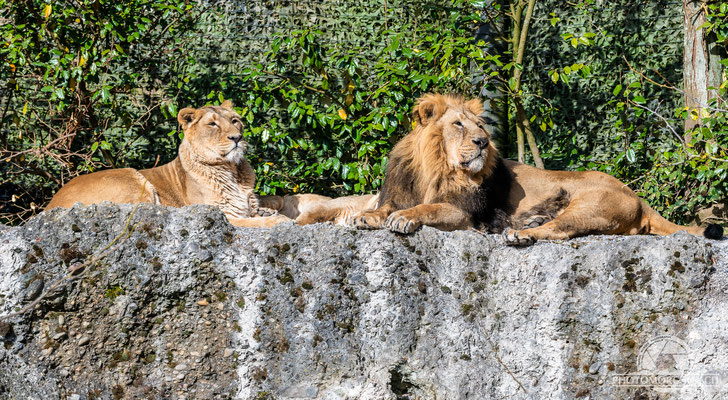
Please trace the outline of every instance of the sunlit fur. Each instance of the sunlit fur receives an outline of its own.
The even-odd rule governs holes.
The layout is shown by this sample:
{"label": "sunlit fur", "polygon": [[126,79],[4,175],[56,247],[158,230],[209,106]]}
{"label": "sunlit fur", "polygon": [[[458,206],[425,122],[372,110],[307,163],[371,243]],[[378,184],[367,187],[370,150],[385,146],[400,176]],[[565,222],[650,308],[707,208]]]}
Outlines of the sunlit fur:
{"label": "sunlit fur", "polygon": [[[229,216],[237,218],[247,218],[258,208],[258,200],[253,191],[255,184],[254,171],[244,157],[247,146],[242,137],[242,124],[240,116],[233,110],[230,101],[220,106],[208,106],[197,109],[187,108],[180,111],[178,118],[185,131],[185,137],[179,148],[179,158],[186,172],[199,181],[204,182],[214,194],[213,203]],[[235,137],[240,141],[231,140]]]}
{"label": "sunlit fur", "polygon": [[[429,203],[450,199],[476,190],[485,178],[490,176],[498,159],[498,152],[492,143],[490,135],[483,127],[483,122],[479,116],[483,104],[477,99],[466,101],[460,96],[428,94],[420,98],[412,113],[416,124],[412,132],[405,136],[393,149],[390,154],[390,167],[387,172],[387,178],[406,177],[414,178],[414,192],[421,197],[417,203]],[[488,140],[488,146],[481,150],[473,140]],[[463,128],[454,125],[454,121],[459,121]],[[476,160],[467,165],[461,163]],[[390,184],[398,184],[402,182],[390,182]]]}
{"label": "sunlit fur", "polygon": [[178,121],[184,130],[184,137],[178,151],[178,157],[169,163],[158,167],[142,170],[136,170],[129,168],[105,170],[77,177],[64,186],[52,199],[47,208],[70,207],[75,203],[91,204],[106,201],[121,203],[132,203],[145,202],[180,207],[193,204],[207,204],[219,207],[232,223],[239,226],[270,226],[290,219],[277,215],[260,218],[260,200],[254,192],[255,184],[255,172],[245,158],[246,144],[242,137],[242,120],[234,110],[231,102],[227,101],[220,106],[210,106],[199,108],[184,108],[178,112]]}

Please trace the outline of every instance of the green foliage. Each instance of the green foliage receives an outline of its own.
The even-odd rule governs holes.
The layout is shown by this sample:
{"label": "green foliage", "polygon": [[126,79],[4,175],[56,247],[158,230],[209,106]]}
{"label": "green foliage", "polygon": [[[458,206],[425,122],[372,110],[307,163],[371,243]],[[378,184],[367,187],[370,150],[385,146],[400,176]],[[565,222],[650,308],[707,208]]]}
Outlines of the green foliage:
{"label": "green foliage", "polygon": [[3,84],[3,107],[0,123],[3,140],[0,150],[3,193],[14,193],[14,198],[3,198],[3,214],[13,214],[23,210],[33,213],[47,198],[52,189],[76,175],[104,167],[139,166],[153,164],[161,151],[162,161],[173,156],[177,138],[168,136],[176,129],[166,122],[170,114],[176,114],[177,74],[169,67],[182,52],[179,46],[183,33],[194,27],[193,3],[185,0],[141,1],[56,1],[52,2],[0,0],[1,37],[0,54],[0,80]]}
{"label": "green foliage", "polygon": [[[680,87],[682,80],[682,11],[680,5],[670,1],[642,2],[619,0],[610,2],[580,1],[568,6],[554,0],[539,1],[535,15],[540,16],[532,25],[528,51],[524,67],[528,73],[524,74],[524,95],[526,106],[538,135],[539,145],[547,168],[562,169],[600,169],[611,174],[616,158],[625,152],[624,143],[632,139],[624,134],[625,126],[619,125],[618,120],[628,118],[627,126],[650,127],[655,144],[664,147],[671,145],[671,131],[660,125],[661,120],[650,113],[622,115],[618,105],[620,94],[633,83],[645,81],[636,71],[642,72],[655,81],[668,85]],[[644,97],[660,105],[658,111],[670,117],[673,110],[681,105],[681,95],[675,90],[648,84],[642,91]]]}
{"label": "green foliage", "polygon": [[[623,150],[612,163],[603,169],[626,181],[656,210],[669,219],[684,223],[691,221],[700,209],[715,204],[725,203],[728,199],[728,185],[726,178],[728,171],[728,110],[722,109],[726,93],[726,83],[714,90],[714,96],[702,110],[678,107],[672,116],[660,109],[662,99],[654,95],[656,87],[665,85],[650,79],[642,73],[632,73],[626,77],[624,88],[621,84],[614,88],[615,101],[615,127],[619,129],[614,141],[620,141]],[[709,4],[707,16],[709,28],[717,33],[728,28],[724,5]],[[683,135],[681,122],[687,119],[698,120],[699,124],[691,131]],[[677,87],[666,85],[672,93],[681,94]],[[670,132],[667,138],[660,136],[659,131]],[[724,65],[728,60],[721,61]]]}
{"label": "green foliage", "polygon": [[[550,9],[549,18],[534,24],[532,46],[524,68],[531,73],[524,75],[524,95],[532,124],[540,127],[539,142],[546,167],[582,170],[600,170],[623,180],[660,213],[675,222],[686,223],[692,221],[701,208],[728,200],[725,179],[728,159],[725,155],[728,134],[725,111],[721,109],[726,88],[719,90],[709,106],[709,114],[695,131],[686,135],[682,127],[685,118],[699,119],[698,111],[683,109],[683,93],[678,89],[682,84],[682,10],[668,2],[646,3],[618,1],[607,4],[586,0],[569,7],[557,7],[556,1],[539,2],[542,15]],[[726,7],[724,2],[710,1],[707,7],[706,33],[714,32],[721,50],[725,55]]]}
{"label": "green foliage", "polygon": [[[258,164],[258,174],[262,182],[260,192],[274,193],[278,190],[340,194],[361,193],[373,190],[381,185],[388,152],[392,145],[413,127],[410,116],[414,101],[420,94],[433,91],[463,93],[471,92],[470,69],[493,59],[473,42],[471,30],[478,14],[470,13],[465,3],[458,3],[443,26],[431,23],[407,24],[400,27],[398,32],[384,31],[377,38],[387,45],[370,59],[365,58],[362,48],[326,43],[322,31],[307,29],[277,34],[271,48],[262,61],[245,70],[245,81],[255,83],[246,94],[247,116],[254,137],[259,137],[269,152],[259,155],[259,159],[281,160],[274,165]],[[273,115],[266,111],[272,107],[286,110]]]}
{"label": "green foliage", "polygon": [[[653,2],[538,1],[530,27],[523,65],[516,65],[509,50],[473,40],[477,25],[491,21],[482,12],[491,2],[461,0],[268,2],[249,0],[207,3],[188,0],[123,1],[0,1],[0,222],[18,223],[38,211],[60,185],[80,173],[111,167],[149,168],[173,159],[181,136],[174,118],[178,109],[233,100],[246,121],[246,137],[252,146],[249,158],[257,172],[259,193],[313,192],[334,195],[373,192],[381,185],[388,151],[412,126],[410,115],[414,100],[424,92],[456,92],[471,97],[484,88],[498,88],[523,102],[547,168],[575,170],[598,169],[623,179],[662,214],[684,223],[701,207],[726,200],[728,123],[717,98],[706,116],[682,108],[682,17],[681,4],[664,0]],[[708,1],[705,29],[725,49],[728,32],[725,2]],[[514,158],[514,111],[512,101],[501,140],[506,157]],[[507,2],[494,2],[493,10],[506,38],[510,27]],[[685,145],[682,118],[704,117]],[[513,83],[516,69],[522,74],[520,89]]]}

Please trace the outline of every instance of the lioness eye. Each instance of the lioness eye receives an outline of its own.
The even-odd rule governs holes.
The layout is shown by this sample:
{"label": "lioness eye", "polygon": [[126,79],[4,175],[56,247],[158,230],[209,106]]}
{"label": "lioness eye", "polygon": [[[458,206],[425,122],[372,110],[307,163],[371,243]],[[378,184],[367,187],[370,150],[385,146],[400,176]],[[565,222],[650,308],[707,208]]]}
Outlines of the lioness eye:
{"label": "lioness eye", "polygon": [[463,127],[463,124],[458,120],[454,122],[453,121],[453,125],[454,125],[461,128]]}
{"label": "lioness eye", "polygon": [[217,123],[213,121],[212,121],[207,124],[210,126],[217,126]]}

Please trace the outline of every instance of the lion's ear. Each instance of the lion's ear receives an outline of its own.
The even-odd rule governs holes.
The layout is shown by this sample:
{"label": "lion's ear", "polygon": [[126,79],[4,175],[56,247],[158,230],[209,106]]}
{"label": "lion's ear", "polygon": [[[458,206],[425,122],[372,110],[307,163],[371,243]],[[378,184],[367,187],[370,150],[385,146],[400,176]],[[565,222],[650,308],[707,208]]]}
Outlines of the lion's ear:
{"label": "lion's ear", "polygon": [[475,115],[479,115],[482,114],[483,110],[483,105],[482,101],[478,98],[475,98],[470,100],[465,103],[467,109],[474,113]]}
{"label": "lion's ear", "polygon": [[446,108],[444,102],[440,99],[438,95],[426,95],[420,98],[413,110],[413,116],[417,124],[424,126],[440,118]]}
{"label": "lion's ear", "polygon": [[221,105],[221,107],[231,110],[232,110],[234,106],[232,101],[228,99],[229,100],[225,100]]}
{"label": "lion's ear", "polygon": [[196,121],[196,108],[187,107],[179,111],[177,118],[183,129],[184,130],[188,129],[191,124]]}

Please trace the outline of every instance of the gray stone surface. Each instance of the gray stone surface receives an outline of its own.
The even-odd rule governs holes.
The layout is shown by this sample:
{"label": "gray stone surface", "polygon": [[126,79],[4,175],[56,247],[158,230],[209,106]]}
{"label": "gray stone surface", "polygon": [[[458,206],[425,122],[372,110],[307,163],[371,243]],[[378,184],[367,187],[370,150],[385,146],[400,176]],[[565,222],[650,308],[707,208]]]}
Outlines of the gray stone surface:
{"label": "gray stone surface", "polygon": [[[563,399],[576,398],[699,399],[728,397],[728,244],[679,233],[669,237],[592,237],[562,242],[541,242],[525,249],[505,247],[500,237],[465,231],[448,233],[426,228],[408,237],[381,231],[360,231],[324,224],[299,227],[288,223],[269,229],[237,229],[229,225],[218,210],[205,206],[174,208],[103,204],[82,208],[45,212],[22,226],[0,231],[0,317],[0,379],[0,399],[219,398],[262,399]],[[133,230],[108,246],[123,231],[128,221]],[[31,304],[27,313],[14,314]]]}

